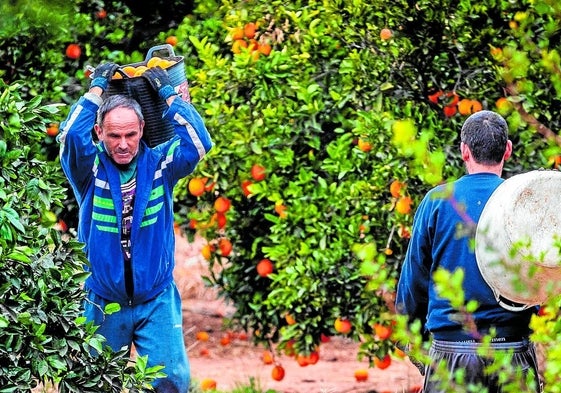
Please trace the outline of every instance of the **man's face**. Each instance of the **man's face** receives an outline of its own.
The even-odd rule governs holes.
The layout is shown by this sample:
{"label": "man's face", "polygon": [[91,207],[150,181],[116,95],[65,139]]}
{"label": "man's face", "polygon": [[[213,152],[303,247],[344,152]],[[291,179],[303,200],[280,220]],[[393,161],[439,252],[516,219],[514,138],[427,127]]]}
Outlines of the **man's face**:
{"label": "man's face", "polygon": [[139,120],[134,110],[127,108],[117,107],[106,114],[102,128],[96,123],[95,128],[99,140],[103,142],[108,153],[115,163],[123,165],[129,164],[138,153],[139,146],[143,131],[144,123]]}

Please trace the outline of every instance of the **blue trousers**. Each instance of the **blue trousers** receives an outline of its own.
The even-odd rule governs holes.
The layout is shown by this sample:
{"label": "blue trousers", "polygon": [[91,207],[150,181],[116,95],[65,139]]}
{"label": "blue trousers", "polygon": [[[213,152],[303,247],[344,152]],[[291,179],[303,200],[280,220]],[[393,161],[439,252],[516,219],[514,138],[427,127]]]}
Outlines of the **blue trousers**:
{"label": "blue trousers", "polygon": [[182,307],[180,295],[174,282],[155,299],[142,304],[131,306],[121,305],[121,311],[106,316],[102,311],[107,303],[111,303],[89,290],[84,312],[85,317],[99,326],[97,332],[106,338],[106,344],[116,351],[124,347],[130,347],[133,342],[139,355],[148,357],[148,367],[161,365],[165,367],[162,371],[167,377],[155,380],[153,386],[158,393],[187,393],[190,385],[190,367],[184,343],[182,324]]}
{"label": "blue trousers", "polygon": [[[529,340],[510,342],[491,342],[490,347],[490,353],[486,355],[477,351],[482,344],[474,342],[464,342],[442,341],[434,339],[429,352],[432,364],[425,367],[425,376],[423,393],[440,393],[449,392],[455,383],[451,380],[444,382],[437,378],[434,368],[441,363],[445,363],[451,377],[456,370],[465,370],[464,379],[460,387],[466,388],[470,384],[478,384],[487,388],[489,393],[501,393],[506,385],[515,381],[511,380],[504,382],[498,379],[498,372],[490,373],[486,370],[493,362],[493,351],[512,352],[510,365],[520,368],[523,376],[514,382],[520,387],[518,391],[526,393],[533,392],[538,393],[542,391],[538,373],[537,359],[534,345]],[[531,380],[530,385],[526,384],[527,376]],[[452,387],[445,388],[448,383]]]}

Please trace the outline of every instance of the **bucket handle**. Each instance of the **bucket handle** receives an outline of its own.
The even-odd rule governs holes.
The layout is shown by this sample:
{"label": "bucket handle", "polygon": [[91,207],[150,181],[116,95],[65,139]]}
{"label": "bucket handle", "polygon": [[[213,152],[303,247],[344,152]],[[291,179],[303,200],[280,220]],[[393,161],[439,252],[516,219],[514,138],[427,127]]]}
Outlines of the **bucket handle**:
{"label": "bucket handle", "polygon": [[156,51],[162,50],[166,49],[169,53],[168,57],[172,57],[176,55],[175,54],[173,48],[170,44],[160,44],[162,45],[157,45],[150,48],[147,53],[145,60],[146,61],[153,57],[153,53]]}

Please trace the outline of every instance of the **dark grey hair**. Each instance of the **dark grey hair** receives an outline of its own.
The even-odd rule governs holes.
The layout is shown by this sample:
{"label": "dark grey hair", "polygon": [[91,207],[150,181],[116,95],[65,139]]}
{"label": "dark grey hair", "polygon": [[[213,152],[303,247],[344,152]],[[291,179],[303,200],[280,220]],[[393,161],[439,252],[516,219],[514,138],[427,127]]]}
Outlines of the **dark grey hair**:
{"label": "dark grey hair", "polygon": [[504,118],[497,113],[487,110],[483,110],[473,114],[466,119],[461,129],[461,141],[465,143],[469,148],[476,162],[485,165],[496,165],[502,161],[505,153],[508,139],[508,125]]}
{"label": "dark grey hair", "polygon": [[103,102],[100,106],[97,112],[97,124],[101,127],[103,127],[103,122],[107,113],[114,109],[119,107],[124,108],[133,109],[137,116],[138,116],[139,122],[143,121],[144,119],[141,108],[138,102],[132,98],[124,95],[111,95],[113,96],[106,97]]}

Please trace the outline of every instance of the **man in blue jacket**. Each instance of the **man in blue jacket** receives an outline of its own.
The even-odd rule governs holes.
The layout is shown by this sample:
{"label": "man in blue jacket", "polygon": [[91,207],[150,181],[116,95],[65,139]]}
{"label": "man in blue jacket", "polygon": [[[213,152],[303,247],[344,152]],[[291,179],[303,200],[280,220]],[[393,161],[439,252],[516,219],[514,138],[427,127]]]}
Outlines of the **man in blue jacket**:
{"label": "man in blue jacket", "polygon": [[[531,382],[522,392],[539,391],[537,364],[534,345],[528,340],[530,319],[536,308],[515,312],[500,306],[479,270],[475,256],[473,245],[476,224],[488,199],[503,180],[501,176],[504,163],[512,154],[512,143],[508,138],[508,125],[500,115],[490,111],[480,111],[470,116],[462,126],[460,152],[468,173],[452,183],[437,186],[429,191],[420,204],[415,214],[410,242],[406,253],[397,289],[396,312],[408,315],[411,321],[420,319],[424,332],[432,341],[429,355],[433,363],[425,368],[424,393],[445,392],[444,385],[458,383],[451,380],[442,384],[434,372],[438,363],[445,363],[452,379],[455,371],[464,371],[464,380],[459,384],[463,387],[474,384],[487,387],[489,393],[501,392],[506,381],[499,381],[498,373],[489,373],[487,369],[494,357],[478,352],[483,336],[495,330],[496,335],[492,340],[491,349],[497,351],[513,351],[512,364],[521,368],[525,374],[518,386],[525,386],[527,376]],[[464,273],[463,289],[466,301],[475,300],[479,306],[467,319],[444,298],[437,293],[432,275],[438,268],[452,272],[462,268]]]}
{"label": "man in blue jacket", "polygon": [[[109,62],[96,68],[89,91],[73,105],[67,118],[61,125],[61,165],[72,187],[79,206],[78,239],[84,243],[91,273],[85,284],[88,295],[85,305],[85,316],[99,326],[98,332],[107,339],[107,343],[114,351],[134,344],[139,355],[148,355],[148,366],[162,365],[166,378],[157,379],[153,387],[160,393],[187,393],[190,382],[190,370],[183,337],[181,299],[173,280],[175,241],[173,227],[173,189],[178,180],[190,174],[212,146],[211,139],[201,117],[192,105],[178,97],[170,83],[166,71],[159,68],[147,70],[144,76],[169,107],[162,116],[174,124],[175,136],[168,141],[150,149],[142,139],[144,123],[142,111],[138,103],[129,97],[118,95],[101,98],[118,66]],[[105,304],[117,302],[121,307],[119,312],[109,315],[103,313]],[[92,127],[97,135],[97,142],[92,139]]]}

